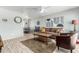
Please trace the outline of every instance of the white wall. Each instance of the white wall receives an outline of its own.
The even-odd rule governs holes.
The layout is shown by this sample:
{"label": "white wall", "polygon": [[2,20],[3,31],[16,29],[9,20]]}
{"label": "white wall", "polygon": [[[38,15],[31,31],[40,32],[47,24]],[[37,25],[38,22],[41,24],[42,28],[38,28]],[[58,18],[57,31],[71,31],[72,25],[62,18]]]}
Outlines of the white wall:
{"label": "white wall", "polygon": [[[18,37],[23,36],[23,23],[18,24],[14,22],[14,18],[15,16],[19,16],[22,17],[22,20],[24,16],[20,13],[6,9],[0,8],[0,35],[1,35],[3,40],[10,39]],[[3,22],[2,19],[7,19],[8,21],[7,22]]]}

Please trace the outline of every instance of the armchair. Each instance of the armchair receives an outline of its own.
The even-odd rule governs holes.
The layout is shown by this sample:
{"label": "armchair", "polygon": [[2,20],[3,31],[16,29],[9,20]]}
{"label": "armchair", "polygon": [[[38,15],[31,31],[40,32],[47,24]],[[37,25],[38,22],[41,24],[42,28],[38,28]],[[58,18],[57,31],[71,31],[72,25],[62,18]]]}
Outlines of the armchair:
{"label": "armchair", "polygon": [[57,45],[59,51],[59,47],[61,47],[67,49],[71,51],[72,54],[73,51],[71,50],[75,49],[76,45],[76,43],[77,33],[76,33],[72,35],[64,35],[56,36],[56,47]]}

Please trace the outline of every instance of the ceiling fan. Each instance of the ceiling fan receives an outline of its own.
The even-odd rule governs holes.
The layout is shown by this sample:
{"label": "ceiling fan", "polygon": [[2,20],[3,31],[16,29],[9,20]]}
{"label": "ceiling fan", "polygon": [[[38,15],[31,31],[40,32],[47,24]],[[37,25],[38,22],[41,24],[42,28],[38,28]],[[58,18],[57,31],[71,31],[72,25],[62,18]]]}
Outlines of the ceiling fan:
{"label": "ceiling fan", "polygon": [[47,12],[47,8],[49,8],[49,6],[42,6],[40,10],[40,13],[44,13]]}

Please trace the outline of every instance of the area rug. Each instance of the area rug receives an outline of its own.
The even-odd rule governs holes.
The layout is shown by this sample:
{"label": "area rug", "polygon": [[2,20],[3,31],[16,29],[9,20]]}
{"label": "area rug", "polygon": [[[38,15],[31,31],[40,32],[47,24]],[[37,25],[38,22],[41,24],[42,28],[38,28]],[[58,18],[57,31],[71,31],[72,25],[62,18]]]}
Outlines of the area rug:
{"label": "area rug", "polygon": [[32,39],[28,39],[30,40],[21,41],[24,45],[34,52],[37,53],[50,53],[54,52],[54,51],[56,48],[56,44],[54,43],[53,42],[47,45],[44,43],[37,40]]}

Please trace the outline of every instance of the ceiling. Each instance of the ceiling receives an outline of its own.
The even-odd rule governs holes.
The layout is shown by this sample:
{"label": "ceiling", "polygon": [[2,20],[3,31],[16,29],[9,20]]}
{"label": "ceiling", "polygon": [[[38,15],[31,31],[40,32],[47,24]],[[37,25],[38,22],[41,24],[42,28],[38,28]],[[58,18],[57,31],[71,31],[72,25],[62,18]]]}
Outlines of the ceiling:
{"label": "ceiling", "polygon": [[[52,14],[63,11],[67,10],[78,7],[76,6],[3,6],[0,8],[4,8],[10,10],[19,12],[25,14],[29,17],[33,18],[40,17]],[[43,9],[44,9],[44,12],[42,13],[39,12]]]}

